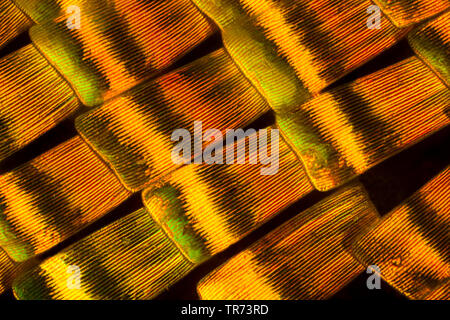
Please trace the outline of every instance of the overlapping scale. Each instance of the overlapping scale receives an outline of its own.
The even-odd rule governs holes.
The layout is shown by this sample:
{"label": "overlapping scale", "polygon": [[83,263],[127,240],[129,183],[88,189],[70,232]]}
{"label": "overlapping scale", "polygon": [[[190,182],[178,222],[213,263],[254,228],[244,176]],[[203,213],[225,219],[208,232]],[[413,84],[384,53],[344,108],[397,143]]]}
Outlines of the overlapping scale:
{"label": "overlapping scale", "polygon": [[450,166],[428,183],[405,202],[391,212],[353,244],[354,256],[365,265],[376,265],[380,270],[381,276],[391,285],[410,298],[420,299],[427,295],[448,295],[448,280],[450,276],[450,184]]}
{"label": "overlapping scale", "polygon": [[45,60],[32,45],[27,45],[21,49],[0,59],[0,160],[4,159],[45,133],[70,115],[78,108],[79,104],[70,87]]}
{"label": "overlapping scale", "polygon": [[[270,128],[261,130],[235,143],[229,151],[218,149],[215,154],[222,154],[224,161],[228,154],[232,154],[237,162],[239,149],[242,150],[245,142],[245,158],[241,156],[242,164],[227,165],[223,164],[208,164],[188,165],[174,172],[143,192],[143,199],[147,209],[189,260],[199,263],[230,246],[272,218],[284,208],[312,191],[313,189],[300,164],[284,142],[278,140],[277,132]],[[261,154],[258,154],[257,146],[267,138],[272,154],[279,152],[278,163],[261,163]],[[269,174],[264,174],[264,168],[271,170]]]}
{"label": "overlapping scale", "polygon": [[450,90],[415,56],[401,62],[320,95],[306,103],[297,107],[295,111],[277,114],[277,123],[282,133],[304,164],[310,178],[317,189],[326,190],[333,188],[366,171],[373,166],[412,145],[449,124]]}
{"label": "overlapping scale", "polygon": [[0,245],[15,261],[23,261],[33,256],[43,252],[71,236],[124,201],[130,194],[120,183],[115,176],[79,137],[75,137],[12,171],[0,176]]}
{"label": "overlapping scale", "polygon": [[[126,187],[132,190],[140,190],[160,176],[174,170],[181,165],[171,157],[173,149],[178,143],[177,137],[173,142],[172,136],[176,129],[188,130],[193,137],[195,121],[201,122],[200,140],[205,130],[216,129],[224,133],[228,129],[242,128],[270,109],[265,102],[238,70],[225,52],[220,49],[192,63],[133,89],[120,97],[111,101],[103,106],[79,117],[76,122],[77,129],[86,140],[113,169]],[[204,147],[213,142],[213,138],[205,142],[199,141]],[[195,156],[195,149],[191,155]]]}
{"label": "overlapping scale", "polygon": [[353,258],[349,249],[352,239],[377,220],[378,216],[363,188],[355,183],[342,189],[284,224],[243,251],[202,279],[198,285],[198,291],[201,299],[250,300],[257,299],[284,300],[305,299],[324,299],[331,296],[365,269]]}
{"label": "overlapping scale", "polygon": [[415,28],[408,36],[409,42],[416,53],[446,84],[450,89],[450,12],[447,12],[439,17]]}
{"label": "overlapping scale", "polygon": [[392,21],[397,27],[405,27],[417,23],[434,16],[450,8],[450,0],[377,0],[373,0]]}
{"label": "overlapping scale", "polygon": [[152,220],[143,208],[110,224],[78,242],[56,255],[46,260],[36,267],[25,273],[16,279],[13,287],[15,296],[19,299],[80,299],[84,300],[97,299],[149,299],[161,292],[189,272],[192,268],[192,264],[186,261],[173,244]]}
{"label": "overlapping scale", "polygon": [[68,28],[66,15],[53,21],[49,21],[33,26],[30,30],[32,41],[49,61],[70,84],[82,102],[88,106],[96,106],[118,95],[149,78],[161,72],[213,33],[213,28],[188,0],[155,1],[145,2],[137,0],[117,0],[102,6],[91,6],[80,15],[80,27]]}
{"label": "overlapping scale", "polygon": [[385,17],[381,19],[380,28],[367,27],[371,16],[366,12],[373,2],[366,0],[352,0],[338,1],[318,0],[298,1],[284,0],[280,1],[268,0],[194,0],[195,5],[218,24],[221,30],[225,48],[245,75],[266,99],[275,111],[285,110],[299,105],[338,79],[391,46],[404,36],[407,31],[395,28]]}

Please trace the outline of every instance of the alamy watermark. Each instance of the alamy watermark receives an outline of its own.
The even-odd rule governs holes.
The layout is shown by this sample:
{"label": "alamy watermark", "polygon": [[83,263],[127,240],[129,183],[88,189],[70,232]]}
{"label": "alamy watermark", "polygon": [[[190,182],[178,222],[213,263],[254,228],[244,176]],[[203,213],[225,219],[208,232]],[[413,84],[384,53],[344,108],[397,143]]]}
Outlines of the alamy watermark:
{"label": "alamy watermark", "polygon": [[381,269],[376,265],[371,265],[366,269],[367,274],[371,274],[373,275],[369,276],[366,282],[367,287],[369,290],[380,289],[381,289]]}
{"label": "alamy watermark", "polygon": [[[193,163],[198,164],[204,163],[209,164],[246,164],[248,154],[248,164],[256,165],[258,164],[262,165],[260,171],[262,175],[273,175],[278,172],[279,164],[279,131],[276,129],[262,129],[257,131],[253,129],[249,129],[245,131],[242,129],[227,129],[225,132],[225,138],[221,131],[217,129],[209,129],[203,132],[201,121],[195,121],[193,137],[187,129],[178,129],[173,132],[170,140],[179,142],[173,147],[171,157],[174,164],[189,164]],[[210,143],[203,149],[203,142]],[[269,141],[269,132],[270,134],[270,144]]]}
{"label": "alamy watermark", "polygon": [[367,20],[367,28],[372,29],[380,29],[381,27],[381,23],[382,13],[380,8],[376,5],[370,5],[367,9],[367,13],[370,15]]}
{"label": "alamy watermark", "polygon": [[72,30],[73,29],[77,29],[78,31],[81,27],[81,10],[79,6],[73,5],[67,6],[66,13],[68,16],[66,23],[68,29]]}
{"label": "alamy watermark", "polygon": [[66,270],[66,272],[68,275],[67,282],[66,284],[68,289],[73,290],[79,290],[81,287],[81,271],[79,267],[75,265],[69,265]]}

